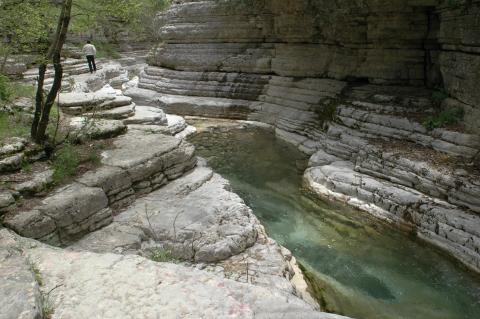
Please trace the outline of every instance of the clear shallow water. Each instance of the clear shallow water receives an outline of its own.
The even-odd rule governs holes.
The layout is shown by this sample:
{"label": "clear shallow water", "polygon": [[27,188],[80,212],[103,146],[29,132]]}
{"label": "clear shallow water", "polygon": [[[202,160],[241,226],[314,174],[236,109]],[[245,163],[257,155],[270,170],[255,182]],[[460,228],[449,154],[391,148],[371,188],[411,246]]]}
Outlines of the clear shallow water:
{"label": "clear shallow water", "polygon": [[270,132],[258,129],[230,130],[217,128],[199,134],[190,140],[196,145],[198,154],[206,158],[210,166],[230,181],[233,188],[246,202],[265,226],[270,236],[291,250],[298,259],[320,281],[328,310],[360,319],[392,318],[419,319],[440,319],[480,318],[480,278],[465,271],[451,260],[405,234],[391,229],[352,209],[335,204],[312,201],[301,189],[301,167],[307,159],[295,149],[278,140]]}

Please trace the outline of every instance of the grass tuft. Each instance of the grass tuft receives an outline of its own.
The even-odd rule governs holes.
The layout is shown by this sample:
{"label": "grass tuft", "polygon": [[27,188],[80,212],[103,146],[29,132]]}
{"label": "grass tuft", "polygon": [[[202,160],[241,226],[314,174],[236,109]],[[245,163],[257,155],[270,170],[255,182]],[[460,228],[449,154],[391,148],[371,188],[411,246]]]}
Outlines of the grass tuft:
{"label": "grass tuft", "polygon": [[53,177],[55,184],[59,184],[60,183],[69,177],[75,175],[77,169],[81,162],[81,158],[79,153],[75,146],[70,143],[66,143],[61,149],[56,152],[52,165],[54,170]]}
{"label": "grass tuft", "polygon": [[0,74],[0,104],[2,104],[5,102],[10,100],[12,92],[11,91],[10,87],[10,83],[9,79],[5,76]]}
{"label": "grass tuft", "polygon": [[61,184],[81,171],[81,168],[85,169],[85,166],[90,167],[96,167],[102,162],[99,154],[103,147],[102,145],[76,144],[70,141],[67,141],[56,150],[52,160],[52,167],[54,171],[53,176],[54,184],[57,185]]}
{"label": "grass tuft", "polygon": [[97,58],[104,58],[117,59],[121,57],[117,49],[113,44],[100,42],[101,43],[96,43],[97,54]]}
{"label": "grass tuft", "polygon": [[179,261],[180,260],[175,257],[174,257],[171,251],[162,249],[155,249],[151,251],[150,258],[152,261],[159,262],[165,262],[178,263]]}
{"label": "grass tuft", "polygon": [[33,262],[29,261],[31,270],[34,276],[35,280],[38,284],[39,286],[43,286],[44,284],[39,267]]}
{"label": "grass tuft", "polygon": [[438,88],[434,90],[433,89],[432,95],[431,97],[433,101],[440,102],[441,102],[447,98],[449,97],[449,95],[447,91],[443,88]]}
{"label": "grass tuft", "polygon": [[0,140],[10,137],[28,137],[30,132],[31,118],[24,114],[19,113],[15,113],[11,114],[10,113],[0,112]]}
{"label": "grass tuft", "polygon": [[461,108],[449,108],[442,111],[436,115],[428,118],[422,125],[428,130],[433,130],[437,128],[445,127],[449,125],[453,125],[458,123],[462,121],[464,116],[464,110]]}

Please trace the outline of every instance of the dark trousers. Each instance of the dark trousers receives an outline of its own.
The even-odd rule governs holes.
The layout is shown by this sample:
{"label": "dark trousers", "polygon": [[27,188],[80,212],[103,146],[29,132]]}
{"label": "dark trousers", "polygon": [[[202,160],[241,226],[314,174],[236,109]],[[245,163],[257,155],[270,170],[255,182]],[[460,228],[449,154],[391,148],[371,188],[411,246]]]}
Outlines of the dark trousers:
{"label": "dark trousers", "polygon": [[90,71],[90,73],[94,73],[92,72],[97,71],[95,61],[95,56],[91,55],[88,55],[86,56]]}

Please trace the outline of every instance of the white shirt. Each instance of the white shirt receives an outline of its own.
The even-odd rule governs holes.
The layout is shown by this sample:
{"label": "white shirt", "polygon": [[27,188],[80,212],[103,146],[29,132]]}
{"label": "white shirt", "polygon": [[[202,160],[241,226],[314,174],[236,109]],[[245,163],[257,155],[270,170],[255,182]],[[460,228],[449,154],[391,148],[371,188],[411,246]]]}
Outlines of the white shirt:
{"label": "white shirt", "polygon": [[92,55],[95,56],[96,54],[96,49],[94,45],[90,44],[86,44],[83,48],[82,51],[85,55],[86,56]]}

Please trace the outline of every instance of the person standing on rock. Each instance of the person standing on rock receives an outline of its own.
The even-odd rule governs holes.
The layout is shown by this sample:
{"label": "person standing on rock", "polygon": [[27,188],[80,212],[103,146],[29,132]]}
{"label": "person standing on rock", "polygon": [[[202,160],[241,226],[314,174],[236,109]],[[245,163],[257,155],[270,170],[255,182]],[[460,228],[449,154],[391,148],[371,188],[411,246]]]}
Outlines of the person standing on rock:
{"label": "person standing on rock", "polygon": [[85,55],[89,66],[90,72],[91,73],[95,72],[97,71],[95,62],[96,50],[95,46],[92,43],[91,45],[91,41],[87,41],[87,44],[83,47],[82,51]]}

